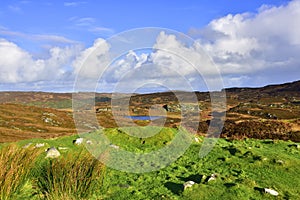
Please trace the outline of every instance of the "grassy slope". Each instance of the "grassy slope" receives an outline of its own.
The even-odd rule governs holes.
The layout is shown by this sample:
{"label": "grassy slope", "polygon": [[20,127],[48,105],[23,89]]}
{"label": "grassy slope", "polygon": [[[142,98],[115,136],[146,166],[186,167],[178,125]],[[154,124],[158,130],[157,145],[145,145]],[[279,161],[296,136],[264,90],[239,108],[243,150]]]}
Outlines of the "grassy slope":
{"label": "grassy slope", "polygon": [[[108,168],[105,173],[103,186],[97,193],[101,192],[100,199],[207,199],[275,199],[268,194],[261,193],[261,189],[266,187],[274,189],[280,193],[279,199],[297,199],[300,195],[300,180],[299,176],[300,154],[300,150],[294,146],[290,146],[294,142],[282,141],[260,140],[249,139],[238,141],[227,141],[224,139],[220,139],[212,151],[205,157],[201,159],[198,156],[201,144],[193,143],[183,156],[169,166],[159,171],[141,174],[127,173]],[[135,139],[129,138],[126,134],[118,132],[116,129],[107,129],[106,134],[113,144],[118,144],[121,148],[133,151],[149,151],[153,150],[153,145],[157,145],[158,148],[162,147],[164,141],[170,141],[174,135],[174,129],[165,128],[162,132],[162,134],[146,139],[145,145],[141,146],[139,138]],[[81,151],[84,147],[76,146],[72,144],[72,140],[79,136],[72,136],[50,140],[36,139],[30,140],[34,144],[44,142],[48,144],[43,148],[51,146],[62,147],[68,147],[68,150],[62,150],[63,156],[68,152]],[[183,182],[191,180],[197,183],[193,187],[183,191]],[[207,183],[206,179],[213,173],[218,174],[217,180]],[[19,142],[20,147],[27,144],[29,140]],[[38,163],[42,160],[45,154],[43,152]]]}

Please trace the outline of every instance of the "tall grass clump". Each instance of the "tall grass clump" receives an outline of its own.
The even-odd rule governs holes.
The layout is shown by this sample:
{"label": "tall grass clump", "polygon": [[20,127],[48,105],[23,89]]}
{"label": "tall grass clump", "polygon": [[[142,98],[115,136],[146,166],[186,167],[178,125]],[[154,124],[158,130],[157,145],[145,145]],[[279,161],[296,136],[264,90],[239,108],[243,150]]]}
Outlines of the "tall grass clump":
{"label": "tall grass clump", "polygon": [[2,148],[0,151],[0,199],[3,200],[12,199],[16,199],[18,195],[22,194],[22,190],[27,182],[31,171],[34,166],[36,158],[39,154],[39,151],[35,149],[23,149],[18,147],[14,144]]}
{"label": "tall grass clump", "polygon": [[102,183],[104,175],[105,169],[104,165],[102,164],[90,154],[81,152],[74,155],[70,153],[64,157],[57,159],[50,159],[43,163],[40,167],[39,174],[36,175],[37,179],[36,181],[39,191],[41,191],[42,198],[54,200],[59,199],[86,199],[90,198],[93,194],[101,188]]}

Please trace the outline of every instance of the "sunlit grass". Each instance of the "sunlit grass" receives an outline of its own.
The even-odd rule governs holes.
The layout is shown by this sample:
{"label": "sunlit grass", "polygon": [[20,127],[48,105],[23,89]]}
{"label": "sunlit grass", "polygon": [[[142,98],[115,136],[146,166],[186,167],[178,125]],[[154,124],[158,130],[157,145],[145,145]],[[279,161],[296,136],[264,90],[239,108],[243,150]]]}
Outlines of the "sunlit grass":
{"label": "sunlit grass", "polygon": [[89,154],[84,152],[74,154],[70,153],[64,157],[57,159],[51,159],[44,162],[37,171],[38,174],[35,175],[36,179],[36,183],[40,192],[42,193],[42,198],[54,200],[59,199],[87,199],[91,197],[101,186],[103,180],[105,169],[104,165],[99,162],[99,161]]}
{"label": "sunlit grass", "polygon": [[14,144],[3,147],[0,151],[0,199],[2,200],[11,199],[15,199],[22,191],[28,180],[31,170],[34,166],[36,158],[39,154],[39,151],[35,149],[23,149],[18,147]]}

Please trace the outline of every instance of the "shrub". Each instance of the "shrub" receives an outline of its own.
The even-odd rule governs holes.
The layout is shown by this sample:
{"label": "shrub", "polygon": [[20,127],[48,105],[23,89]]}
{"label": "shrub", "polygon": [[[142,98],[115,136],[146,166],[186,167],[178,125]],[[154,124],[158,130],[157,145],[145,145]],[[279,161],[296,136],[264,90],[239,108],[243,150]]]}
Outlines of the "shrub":
{"label": "shrub", "polygon": [[97,189],[99,192],[99,187],[101,187],[104,175],[105,166],[99,162],[99,161],[89,154],[80,152],[75,155],[69,154],[64,158],[56,159],[52,159],[48,160],[41,165],[39,171],[37,172],[41,173],[36,175],[37,179],[36,182],[37,186],[42,193],[42,196],[46,199],[86,199],[90,197]]}

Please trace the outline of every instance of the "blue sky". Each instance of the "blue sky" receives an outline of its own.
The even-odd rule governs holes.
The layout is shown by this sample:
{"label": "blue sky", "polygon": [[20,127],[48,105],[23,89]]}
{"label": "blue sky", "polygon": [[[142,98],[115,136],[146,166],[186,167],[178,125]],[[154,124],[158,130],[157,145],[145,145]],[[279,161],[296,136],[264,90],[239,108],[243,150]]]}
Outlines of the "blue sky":
{"label": "blue sky", "polygon": [[[299,63],[296,55],[299,51],[299,44],[295,36],[300,28],[293,26],[299,22],[300,11],[296,9],[299,4],[298,0],[291,1],[277,0],[241,0],[161,1],[156,0],[148,1],[135,0],[129,1],[42,1],[11,1],[5,0],[0,2],[0,54],[7,54],[0,61],[0,90],[34,90],[57,91],[71,91],[74,80],[74,62],[89,49],[93,47],[99,38],[106,39],[120,32],[135,28],[146,27],[159,27],[172,29],[187,34],[200,43],[219,67],[224,77],[224,83],[225,87],[240,86],[258,86],[270,83],[278,83],[300,79],[297,73]],[[282,27],[286,31],[278,31],[274,35],[275,26]],[[282,53],[275,51],[279,46],[287,50]],[[271,66],[276,66],[276,70],[269,74]],[[241,49],[242,53],[237,54],[236,49]],[[250,48],[246,47],[248,43],[254,46]],[[242,68],[241,63],[246,63]],[[16,58],[10,62],[10,58]],[[227,44],[226,48],[221,45]],[[276,21],[271,19],[281,19]],[[280,26],[281,22],[285,26]]]}

